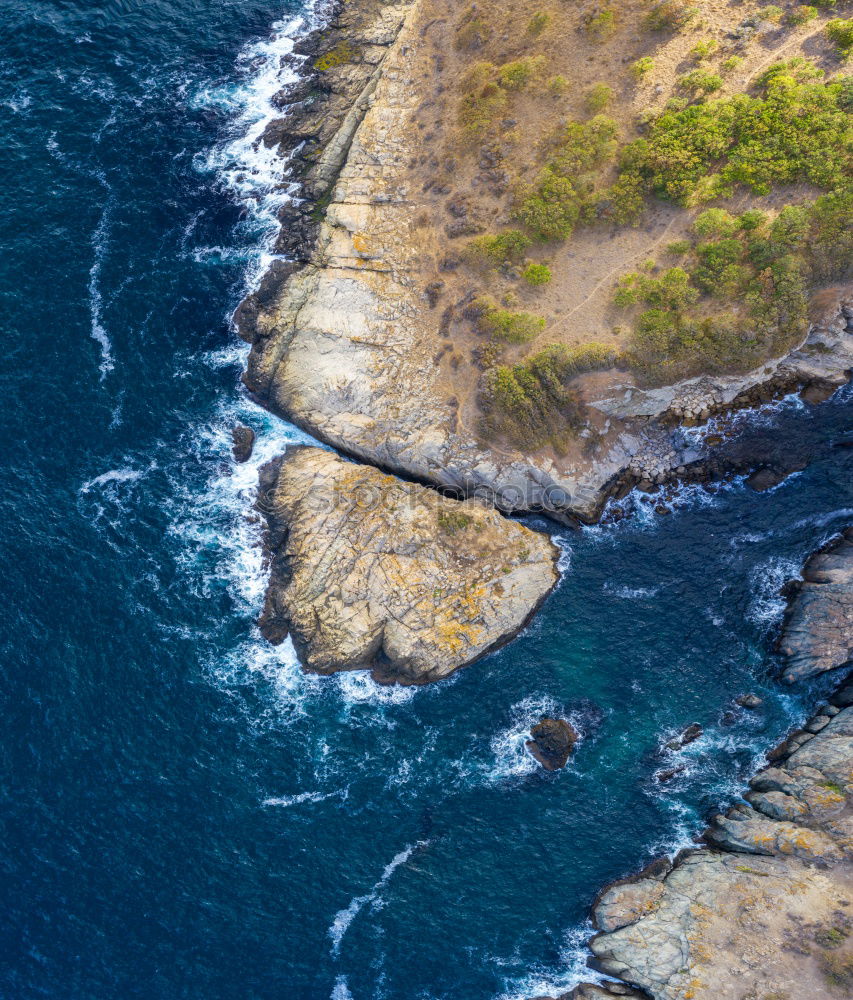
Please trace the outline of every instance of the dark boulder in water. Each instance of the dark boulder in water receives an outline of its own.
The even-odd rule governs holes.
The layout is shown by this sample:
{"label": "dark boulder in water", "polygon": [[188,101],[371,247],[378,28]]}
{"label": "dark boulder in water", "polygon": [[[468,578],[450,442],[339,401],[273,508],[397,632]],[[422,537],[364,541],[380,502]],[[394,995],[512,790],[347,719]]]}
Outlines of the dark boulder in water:
{"label": "dark boulder in water", "polygon": [[702,726],[697,723],[693,723],[685,728],[678,736],[673,739],[668,741],[666,745],[667,749],[674,751],[679,750],[698,739],[703,733]]}
{"label": "dark boulder in water", "polygon": [[579,737],[573,726],[565,720],[544,717],[531,730],[531,739],[526,742],[526,746],[534,757],[545,769],[553,771],[564,767]]}
{"label": "dark boulder in water", "polygon": [[232,453],[235,462],[240,463],[246,462],[251,457],[256,436],[254,431],[250,428],[244,425],[237,425],[232,430],[232,438],[233,442]]}
{"label": "dark boulder in water", "polygon": [[763,702],[761,698],[751,693],[747,693],[735,699],[735,703],[739,706],[746,709],[753,710],[761,706]]}

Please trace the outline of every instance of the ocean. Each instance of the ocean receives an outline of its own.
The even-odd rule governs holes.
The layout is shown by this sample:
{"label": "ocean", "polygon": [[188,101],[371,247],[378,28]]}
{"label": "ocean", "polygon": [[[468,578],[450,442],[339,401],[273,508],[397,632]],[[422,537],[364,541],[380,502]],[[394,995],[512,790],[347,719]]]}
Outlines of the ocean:
{"label": "ocean", "polygon": [[[2,619],[0,781],[0,996],[6,999],[507,1000],[563,990],[590,974],[584,967],[588,908],[602,884],[689,843],[709,812],[733,802],[762,753],[821,696],[832,680],[783,689],[773,644],[783,605],[778,592],[809,551],[853,520],[853,449],[832,446],[853,434],[849,388],[816,409],[790,399],[764,409],[754,421],[811,449],[814,463],[772,491],[756,495],[736,479],[715,492],[685,487],[661,516],[638,497],[630,519],[577,532],[551,526],[563,549],[563,580],[522,637],[447,681],[419,689],[381,688],[359,673],[322,678],[303,675],[289,646],[268,647],[256,631],[265,575],[253,502],[258,466],[305,435],[248,400],[239,381],[246,353],[228,318],[268,263],[277,207],[294,193],[283,164],[254,143],[272,112],[268,99],[299,70],[281,57],[324,9],[272,2],[18,0],[0,18],[0,107],[4,139],[0,287],[3,303]],[[528,729],[543,712],[570,717],[583,736],[574,759],[563,772],[543,773],[523,748]],[[673,761],[660,746],[692,721],[705,733],[682,753],[686,771],[664,786],[652,776]],[[230,428],[242,420],[260,435],[252,462],[235,467],[230,458]],[[765,699],[759,712],[731,712],[733,698],[749,690]]]}

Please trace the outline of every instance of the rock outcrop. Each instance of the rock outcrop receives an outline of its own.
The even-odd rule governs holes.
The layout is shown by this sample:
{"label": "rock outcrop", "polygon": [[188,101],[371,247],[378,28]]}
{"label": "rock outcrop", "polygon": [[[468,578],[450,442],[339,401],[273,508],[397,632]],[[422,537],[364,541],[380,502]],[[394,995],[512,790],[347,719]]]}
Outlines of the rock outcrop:
{"label": "rock outcrop", "polygon": [[306,670],[322,673],[368,668],[378,681],[414,684],[440,679],[515,636],[557,581],[557,549],[548,536],[528,529],[475,500],[461,501],[348,461],[320,448],[296,447],[263,469],[259,506],[267,518],[272,573],[260,627],[269,640],[281,641],[289,632]]}
{"label": "rock outcrop", "polygon": [[553,771],[564,767],[578,739],[578,733],[567,720],[544,717],[531,730],[531,739],[526,742],[526,746],[533,756],[546,770]]}
{"label": "rock outcrop", "polygon": [[790,683],[843,666],[853,659],[853,528],[848,528],[843,534],[809,558],[802,571],[803,582],[797,586],[789,605],[780,641],[780,649],[786,658],[785,680]]}
{"label": "rock outcrop", "polygon": [[751,780],[746,802],[715,818],[704,836],[709,849],[684,852],[672,867],[659,864],[636,877],[607,887],[594,906],[594,920],[601,931],[590,943],[599,969],[645,991],[656,1000],[770,1000],[828,1000],[852,995],[853,981],[853,684],[831,698],[805,728],[809,738]]}

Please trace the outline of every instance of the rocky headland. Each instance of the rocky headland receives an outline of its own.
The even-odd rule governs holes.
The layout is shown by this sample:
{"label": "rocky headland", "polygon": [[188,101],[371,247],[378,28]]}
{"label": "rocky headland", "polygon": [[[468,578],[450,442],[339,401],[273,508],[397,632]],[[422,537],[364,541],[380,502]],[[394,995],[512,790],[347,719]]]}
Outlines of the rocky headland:
{"label": "rocky headland", "polygon": [[[386,4],[365,2],[345,5],[328,30],[305,45],[315,69],[308,92],[268,129],[268,141],[299,148],[297,162],[310,201],[287,211],[280,248],[297,263],[278,262],[260,289],[238,310],[238,326],[253,348],[244,381],[258,399],[326,443],[380,468],[467,495],[480,494],[504,511],[542,510],[563,521],[594,521],[608,498],[640,483],[654,487],[674,478],[697,476],[714,456],[714,444],[683,441],[676,429],[798,389],[818,400],[845,382],[853,365],[853,304],[848,285],[823,281],[787,350],[734,375],[714,370],[675,380],[665,378],[666,365],[651,379],[621,362],[619,334],[592,371],[570,371],[547,435],[495,432],[494,403],[483,386],[510,373],[524,381],[524,358],[557,344],[574,351],[584,327],[600,327],[613,309],[603,301],[595,320],[584,310],[570,323],[563,305],[530,344],[527,333],[484,341],[482,285],[532,303],[536,295],[504,264],[484,268],[471,264],[471,235],[513,220],[509,150],[518,139],[509,127],[472,145],[458,129],[461,78],[478,58],[519,55],[537,47],[530,35],[499,42],[498,27],[526,14],[498,7],[487,14],[497,22],[469,50],[466,15],[439,0]],[[615,235],[626,243],[626,266],[641,253],[659,252],[662,234],[675,238],[690,229],[697,212],[658,207],[643,226],[578,232],[569,259],[595,260]],[[768,33],[760,50],[735,39],[729,43],[746,81],[778,55],[795,56],[813,43],[815,30]],[[548,288],[566,283],[566,294],[608,298],[615,286],[619,266],[586,288],[568,262],[565,276],[555,275]],[[695,40],[692,29],[654,43],[674,59]],[[594,38],[575,43],[607,66],[612,58]],[[626,90],[627,112],[648,93],[636,83]],[[570,410],[574,421],[558,442],[552,433]],[[564,27],[569,38],[585,30],[575,15]],[[680,85],[667,75],[657,91],[677,93]],[[570,77],[565,111],[576,112]],[[535,114],[550,122],[555,109],[549,104]]]}
{"label": "rocky headland", "polygon": [[319,673],[368,668],[377,681],[414,684],[437,680],[493,649],[517,633],[557,581],[557,548],[549,537],[509,519],[476,500],[462,502],[442,497],[438,492],[342,459],[323,449],[300,446],[263,469],[259,506],[268,521],[267,543],[271,558],[271,577],[261,624],[262,632],[275,643],[290,635],[306,669]]}

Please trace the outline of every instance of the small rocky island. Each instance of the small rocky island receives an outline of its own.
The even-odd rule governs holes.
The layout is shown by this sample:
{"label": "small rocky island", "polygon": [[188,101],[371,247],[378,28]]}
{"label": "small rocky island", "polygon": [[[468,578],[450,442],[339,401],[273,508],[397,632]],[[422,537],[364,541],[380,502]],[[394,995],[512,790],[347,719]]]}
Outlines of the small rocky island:
{"label": "small rocky island", "polygon": [[462,502],[341,458],[320,448],[298,447],[264,468],[259,505],[268,521],[267,542],[271,556],[271,579],[260,627],[269,640],[280,643],[289,633],[306,669],[320,673],[369,668],[377,681],[416,684],[440,679],[515,636],[558,580],[556,562],[559,551],[547,535],[535,532],[475,500]]}

